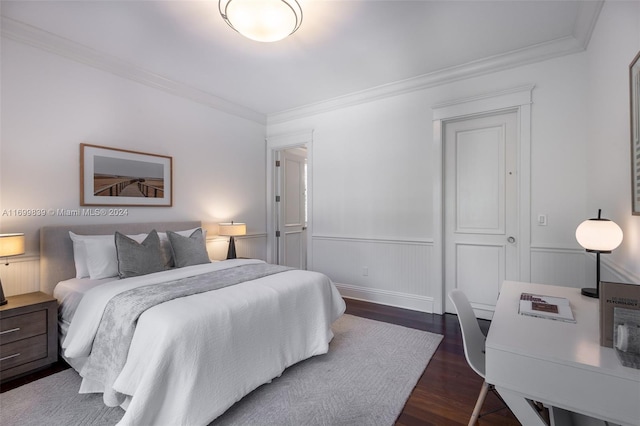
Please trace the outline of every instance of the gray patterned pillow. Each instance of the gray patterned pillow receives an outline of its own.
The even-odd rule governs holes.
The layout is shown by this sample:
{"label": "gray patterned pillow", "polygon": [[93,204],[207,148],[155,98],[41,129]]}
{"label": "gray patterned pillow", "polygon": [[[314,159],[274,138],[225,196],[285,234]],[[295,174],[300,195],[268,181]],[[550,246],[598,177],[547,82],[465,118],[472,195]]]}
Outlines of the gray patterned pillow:
{"label": "gray patterned pillow", "polygon": [[198,228],[188,237],[183,236],[171,231],[167,231],[167,235],[169,239],[175,265],[176,268],[206,263],[210,263],[202,229]]}
{"label": "gray patterned pillow", "polygon": [[118,273],[120,278],[125,278],[148,274],[165,270],[165,264],[158,234],[153,229],[141,244],[123,234],[115,231],[115,241],[118,265]]}

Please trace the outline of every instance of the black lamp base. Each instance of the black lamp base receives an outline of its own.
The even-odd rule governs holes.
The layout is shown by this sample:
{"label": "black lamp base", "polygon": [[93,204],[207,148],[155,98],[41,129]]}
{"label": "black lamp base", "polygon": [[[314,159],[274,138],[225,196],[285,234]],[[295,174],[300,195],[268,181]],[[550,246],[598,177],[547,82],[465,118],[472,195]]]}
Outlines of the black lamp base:
{"label": "black lamp base", "polygon": [[4,305],[8,303],[4,295],[4,291],[3,290],[1,280],[0,282],[0,306]]}
{"label": "black lamp base", "polygon": [[582,288],[581,290],[581,294],[588,297],[595,298],[599,298],[599,294],[598,289],[594,288]]}
{"label": "black lamp base", "polygon": [[227,255],[227,259],[236,259],[236,252],[234,238],[233,236],[230,236],[229,243],[228,251]]}

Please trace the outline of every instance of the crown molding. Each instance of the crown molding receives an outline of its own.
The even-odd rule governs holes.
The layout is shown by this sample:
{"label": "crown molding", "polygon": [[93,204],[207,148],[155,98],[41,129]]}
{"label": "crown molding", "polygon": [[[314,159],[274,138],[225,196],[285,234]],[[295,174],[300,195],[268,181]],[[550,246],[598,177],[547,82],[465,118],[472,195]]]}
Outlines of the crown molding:
{"label": "crown molding", "polygon": [[605,0],[597,1],[581,2],[572,35],[502,54],[425,74],[420,76],[382,85],[343,96],[267,115],[267,124],[275,124],[360,104],[406,93],[425,89],[469,78],[496,72],[579,52],[586,50],[592,33]]}
{"label": "crown molding", "polygon": [[529,84],[489,93],[485,93],[475,96],[452,100],[434,105],[431,108],[433,112],[433,120],[445,120],[453,118],[471,115],[490,110],[494,111],[513,108],[515,106],[519,106],[531,104],[532,100],[532,92],[536,84]]}
{"label": "crown molding", "polygon": [[267,120],[265,115],[192,86],[146,70],[131,63],[38,28],[10,18],[2,16],[0,25],[2,37],[38,48],[95,68],[145,85],[204,105],[220,111],[265,125]]}
{"label": "crown molding", "polygon": [[141,68],[136,65],[25,23],[2,16],[0,23],[2,37],[32,46],[165,92],[173,95],[182,97],[226,113],[250,120],[263,125],[280,123],[337,109],[360,104],[478,76],[583,51],[587,48],[592,33],[605,0],[593,1],[581,2],[573,33],[569,36],[545,43],[426,74],[416,77],[382,85],[361,91],[292,109],[266,115],[232,102],[200,89]]}

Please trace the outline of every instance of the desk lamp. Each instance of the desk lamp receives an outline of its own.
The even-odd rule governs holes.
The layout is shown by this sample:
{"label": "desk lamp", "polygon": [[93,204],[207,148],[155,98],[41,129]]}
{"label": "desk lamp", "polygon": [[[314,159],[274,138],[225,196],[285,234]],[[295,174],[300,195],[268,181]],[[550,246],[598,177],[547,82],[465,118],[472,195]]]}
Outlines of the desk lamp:
{"label": "desk lamp", "polygon": [[[15,233],[11,234],[0,234],[0,257],[6,257],[24,254],[25,250],[25,238],[23,233]],[[7,303],[2,286],[1,279],[0,281],[0,306],[7,304]],[[5,265],[9,265],[8,260],[4,260],[6,261]]]}
{"label": "desk lamp", "polygon": [[601,209],[598,209],[598,218],[593,218],[586,220],[580,224],[576,230],[576,238],[579,244],[588,252],[592,252],[596,253],[597,272],[596,275],[596,288],[582,288],[581,293],[586,296],[594,298],[599,298],[600,271],[600,253],[609,253],[620,245],[623,239],[623,233],[620,227],[614,222],[608,219],[601,218]]}
{"label": "desk lamp", "polygon": [[229,223],[219,223],[219,235],[224,236],[230,236],[228,250],[227,259],[236,259],[236,254],[234,236],[240,236],[246,234],[246,223],[234,223],[233,221]]}

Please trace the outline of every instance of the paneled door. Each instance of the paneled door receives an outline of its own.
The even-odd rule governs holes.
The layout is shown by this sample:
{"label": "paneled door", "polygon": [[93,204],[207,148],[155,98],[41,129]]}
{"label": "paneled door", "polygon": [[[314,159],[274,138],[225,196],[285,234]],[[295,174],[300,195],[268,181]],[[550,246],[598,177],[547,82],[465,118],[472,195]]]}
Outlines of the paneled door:
{"label": "paneled door", "polygon": [[280,152],[280,167],[281,172],[280,187],[280,195],[278,221],[278,264],[306,270],[306,152],[303,148],[287,149]]}
{"label": "paneled door", "polygon": [[[478,317],[491,319],[502,281],[518,279],[517,172],[517,112],[511,112],[444,122],[445,214],[444,223],[445,253],[445,285],[447,293],[455,288],[463,290],[469,299]],[[446,297],[446,312],[455,312],[451,302]]]}

